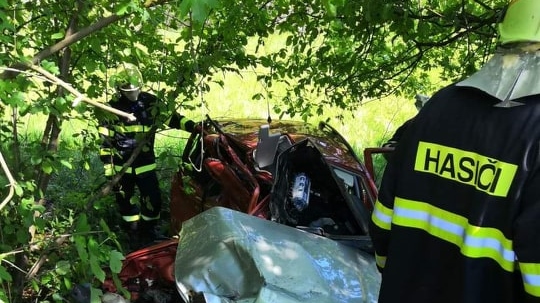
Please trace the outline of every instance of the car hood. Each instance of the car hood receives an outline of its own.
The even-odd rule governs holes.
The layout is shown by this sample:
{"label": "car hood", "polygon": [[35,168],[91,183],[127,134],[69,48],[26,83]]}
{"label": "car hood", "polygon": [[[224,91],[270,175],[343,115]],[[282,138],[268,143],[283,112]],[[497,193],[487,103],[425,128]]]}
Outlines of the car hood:
{"label": "car hood", "polygon": [[203,297],[209,303],[242,302],[255,302],[259,303],[270,302],[294,303],[299,302],[377,302],[379,287],[381,279],[376,267],[374,257],[369,254],[335,241],[290,227],[225,208],[214,207],[184,222],[180,235],[175,264],[176,285],[184,300],[188,303],[193,293]]}

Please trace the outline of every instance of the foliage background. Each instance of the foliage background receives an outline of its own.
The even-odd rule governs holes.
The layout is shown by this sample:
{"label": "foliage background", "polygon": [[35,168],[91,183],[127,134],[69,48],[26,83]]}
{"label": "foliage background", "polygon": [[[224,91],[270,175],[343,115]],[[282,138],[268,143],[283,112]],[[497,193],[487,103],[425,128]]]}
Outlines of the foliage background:
{"label": "foliage background", "polygon": [[[487,59],[495,47],[496,25],[506,0],[468,1],[449,0],[387,1],[363,0],[266,1],[200,0],[167,1],[95,0],[0,0],[0,109],[5,113],[0,120],[0,151],[11,172],[0,175],[0,197],[9,197],[0,204],[0,301],[66,301],[75,284],[90,283],[94,300],[100,296],[97,286],[105,278],[104,265],[117,272],[124,251],[114,227],[107,223],[112,221],[110,184],[104,184],[97,158],[96,117],[105,114],[101,107],[115,92],[107,83],[118,63],[128,61],[140,66],[148,89],[162,97],[161,111],[168,114],[177,109],[199,121],[207,113],[213,116],[250,116],[312,120],[325,119],[340,130],[358,152],[369,146],[378,146],[404,121],[415,114],[413,98],[416,93],[430,94],[445,84],[471,74]],[[183,134],[171,130],[160,132],[157,147],[164,181],[177,164]]]}

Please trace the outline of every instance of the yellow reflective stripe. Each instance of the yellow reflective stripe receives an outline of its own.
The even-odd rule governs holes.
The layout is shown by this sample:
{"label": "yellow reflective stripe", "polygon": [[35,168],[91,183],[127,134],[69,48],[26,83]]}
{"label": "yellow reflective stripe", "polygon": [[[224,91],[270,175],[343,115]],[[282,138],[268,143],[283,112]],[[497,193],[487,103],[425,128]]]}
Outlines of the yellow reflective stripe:
{"label": "yellow reflective stripe", "polygon": [[385,256],[380,256],[376,254],[375,255],[376,263],[380,268],[384,268],[386,263],[387,257]]}
{"label": "yellow reflective stripe", "polygon": [[392,218],[393,214],[393,210],[384,206],[379,200],[377,200],[372,215],[372,220],[375,225],[382,229],[389,230],[391,229]]}
{"label": "yellow reflective stripe", "polygon": [[99,152],[101,157],[102,156],[112,155],[114,154],[114,150],[111,148],[100,148]]}
{"label": "yellow reflective stripe", "polygon": [[[132,167],[128,167],[125,172],[126,173],[130,174],[135,173],[136,175],[139,174],[150,171],[155,170],[157,166],[156,163],[151,163],[153,164],[150,164],[138,167],[134,169]],[[123,166],[121,165],[115,165],[114,168],[116,172],[120,172],[121,171]]]}
{"label": "yellow reflective stripe", "polygon": [[98,127],[98,132],[104,136],[113,137],[115,133],[114,131],[102,126]]}
{"label": "yellow reflective stripe", "polygon": [[131,222],[138,221],[140,220],[140,216],[138,215],[132,215],[130,216],[122,216],[122,219],[126,222]]}
{"label": "yellow reflective stripe", "polygon": [[505,270],[513,273],[514,267],[515,255],[512,241],[506,238],[501,231],[494,228],[481,227],[468,224],[467,218],[455,214],[422,202],[404,199],[396,197],[395,201],[394,212],[392,223],[398,225],[408,227],[421,229],[436,237],[456,245],[460,248],[463,255],[473,258],[489,258],[495,261]]}
{"label": "yellow reflective stripe", "polygon": [[507,196],[517,171],[518,166],[514,164],[505,162],[473,152],[462,150],[441,145],[420,141],[418,146],[415,163],[415,170],[421,172],[433,174],[443,178],[451,180],[474,187],[478,190],[493,196],[505,197]]}
{"label": "yellow reflective stripe", "polygon": [[128,133],[144,132],[149,130],[151,128],[143,125],[131,125],[129,126],[114,126],[114,128],[117,132],[125,134]]}
{"label": "yellow reflective stripe", "polygon": [[[116,172],[120,172],[121,171],[123,166],[121,165],[116,165],[115,164],[114,169]],[[133,171],[131,167],[127,167],[126,171],[124,172],[130,174],[133,172]]]}
{"label": "yellow reflective stripe", "polygon": [[105,164],[104,167],[104,175],[107,176],[113,176],[115,173],[114,166],[111,164]]}
{"label": "yellow reflective stripe", "polygon": [[135,168],[135,174],[140,174],[149,171],[155,170],[156,168],[156,164],[154,163],[152,164],[151,164]]}
{"label": "yellow reflective stripe", "polygon": [[519,265],[523,278],[524,283],[525,291],[535,297],[540,297],[540,264],[536,263],[524,263],[520,262]]}
{"label": "yellow reflective stripe", "polygon": [[180,121],[180,126],[182,130],[186,130],[186,123],[192,121],[189,118],[185,117],[183,117]]}
{"label": "yellow reflective stripe", "polygon": [[160,218],[160,216],[158,215],[154,217],[149,217],[141,214],[142,219],[145,221],[149,221],[156,220]]}

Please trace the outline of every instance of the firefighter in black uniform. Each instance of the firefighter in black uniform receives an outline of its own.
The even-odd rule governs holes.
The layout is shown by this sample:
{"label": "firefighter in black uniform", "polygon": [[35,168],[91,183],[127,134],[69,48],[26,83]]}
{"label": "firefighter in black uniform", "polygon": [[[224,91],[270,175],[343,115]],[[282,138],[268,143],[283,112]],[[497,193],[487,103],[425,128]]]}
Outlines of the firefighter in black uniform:
{"label": "firefighter in black uniform", "polygon": [[[118,117],[111,121],[102,121],[99,127],[99,131],[101,139],[100,158],[104,164],[105,176],[111,178],[122,169],[123,165],[129,160],[132,154],[141,142],[145,142],[145,146],[124,173],[115,188],[115,195],[122,221],[121,226],[129,236],[131,248],[138,248],[162,237],[159,231],[159,222],[162,203],[160,188],[156,172],[156,159],[154,151],[154,133],[149,133],[157,121],[158,116],[156,104],[158,100],[155,95],[145,92],[141,92],[142,77],[136,66],[129,64],[123,64],[118,72],[111,81],[118,92],[117,97],[110,101],[110,106],[119,110],[133,114],[137,118],[133,121]],[[200,129],[195,122],[175,112],[165,123],[166,126],[192,132]],[[133,202],[136,185],[140,192],[139,206]]]}
{"label": "firefighter in black uniform", "polygon": [[492,57],[479,71],[463,81],[449,86],[434,94],[403,135],[385,171],[370,225],[370,233],[375,248],[377,264],[382,274],[379,302],[451,303],[476,302],[540,302],[540,82],[540,0],[514,0],[509,3],[503,22],[499,24],[500,46]]}

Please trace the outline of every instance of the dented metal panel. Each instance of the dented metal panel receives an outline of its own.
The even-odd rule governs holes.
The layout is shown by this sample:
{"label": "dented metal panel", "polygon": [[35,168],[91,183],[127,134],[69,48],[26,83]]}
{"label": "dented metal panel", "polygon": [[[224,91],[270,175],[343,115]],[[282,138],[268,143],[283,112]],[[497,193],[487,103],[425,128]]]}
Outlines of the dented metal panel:
{"label": "dented metal panel", "polygon": [[373,255],[342,244],[336,241],[273,222],[221,207],[214,207],[183,223],[175,263],[175,275],[177,287],[186,302],[190,302],[190,293],[201,293],[207,302],[217,303],[230,302],[278,302],[283,303],[292,302],[377,302],[380,280]]}

